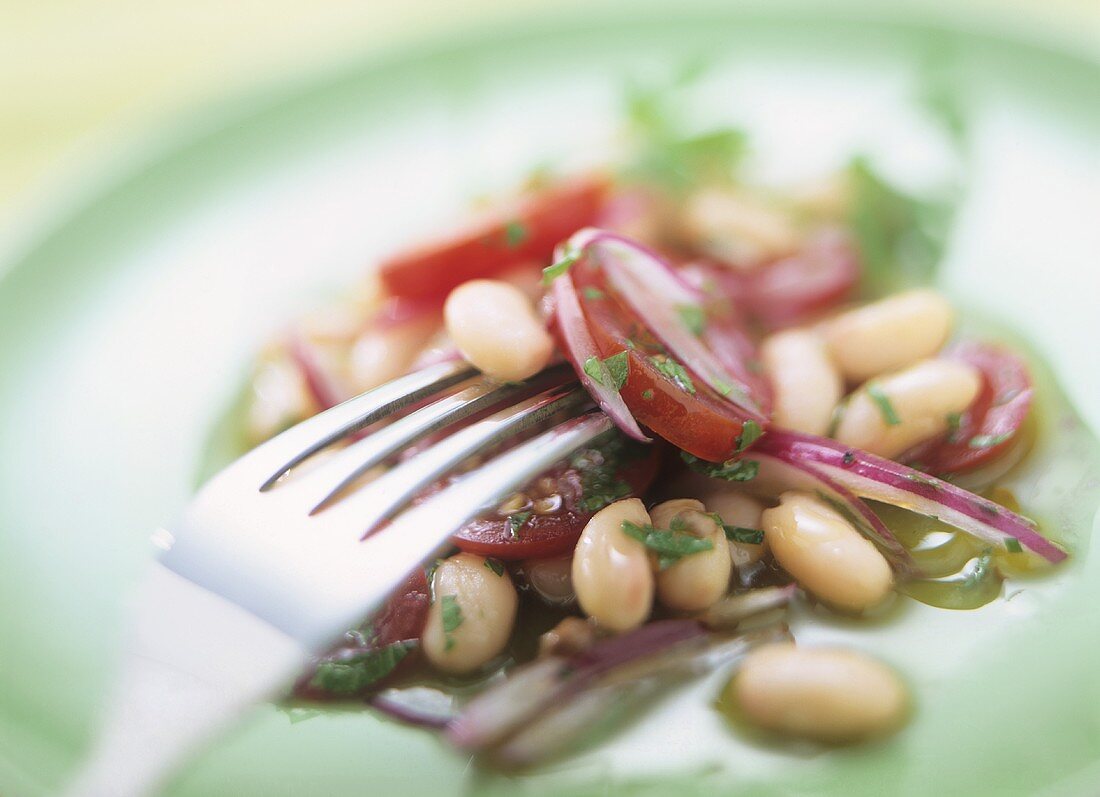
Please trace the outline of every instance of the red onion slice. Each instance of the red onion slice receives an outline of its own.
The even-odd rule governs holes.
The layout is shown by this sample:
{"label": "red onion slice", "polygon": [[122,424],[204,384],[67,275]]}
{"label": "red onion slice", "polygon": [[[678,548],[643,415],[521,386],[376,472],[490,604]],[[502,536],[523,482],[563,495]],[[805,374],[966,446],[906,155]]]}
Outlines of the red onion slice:
{"label": "red onion slice", "polygon": [[[644,442],[652,441],[643,433],[621,396],[612,386],[612,377],[603,362],[601,354],[588,328],[572,278],[566,273],[555,278],[551,287],[557,326],[560,331],[567,354],[582,384],[619,429],[632,438]],[[601,384],[591,377],[584,366],[593,359],[603,371],[605,384]]]}
{"label": "red onion slice", "polygon": [[1034,523],[995,503],[942,480],[900,464],[841,444],[830,439],[773,429],[758,441],[753,454],[766,454],[788,463],[799,463],[831,478],[857,495],[886,503],[939,519],[991,544],[1007,548],[1006,540],[1014,539],[1024,548],[1054,564],[1067,558],[1067,553],[1038,532]]}

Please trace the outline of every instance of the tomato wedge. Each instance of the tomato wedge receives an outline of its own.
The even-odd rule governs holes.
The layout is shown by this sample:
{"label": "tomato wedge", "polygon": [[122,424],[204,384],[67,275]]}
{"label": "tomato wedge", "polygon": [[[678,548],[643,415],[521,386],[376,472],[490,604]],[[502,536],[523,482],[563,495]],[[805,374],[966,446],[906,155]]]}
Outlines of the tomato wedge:
{"label": "tomato wedge", "polygon": [[[574,271],[583,310],[593,337],[604,359],[626,352],[627,377],[619,392],[634,417],[662,438],[701,459],[713,462],[724,462],[737,454],[744,421],[733,405],[696,380],[677,379],[675,364],[667,359],[644,325],[597,283],[593,274],[587,269],[574,267]],[[729,342],[733,347],[745,345],[745,340]],[[596,287],[598,293],[587,289]]]}
{"label": "tomato wedge", "polygon": [[1033,386],[1027,366],[1017,355],[1001,347],[968,340],[953,347],[943,356],[965,362],[978,369],[982,377],[982,388],[971,407],[959,417],[957,426],[945,437],[909,453],[905,458],[931,473],[941,475],[973,471],[1006,455],[1019,441],[1019,432],[1028,415],[1033,399]]}
{"label": "tomato wedge", "polygon": [[[504,560],[530,559],[556,556],[571,552],[585,525],[594,513],[606,503],[623,498],[642,495],[654,479],[660,462],[658,447],[620,439],[604,448],[585,450],[535,480],[522,492],[528,499],[506,518],[499,513],[469,522],[452,540],[461,550]],[[557,505],[554,511],[539,514],[536,501],[547,507]]]}
{"label": "tomato wedge", "polygon": [[318,660],[295,684],[295,694],[310,699],[345,699],[350,696],[374,690],[401,669],[407,658],[399,660],[393,671],[376,680],[353,689],[327,689],[313,680],[321,667],[336,664],[349,663],[399,642],[415,642],[419,639],[426,624],[430,601],[429,584],[423,568],[417,567],[394,592],[362,631],[349,632],[344,639]]}
{"label": "tomato wedge", "polygon": [[703,261],[696,261],[685,266],[686,275],[697,285],[711,284],[721,294],[766,329],[777,329],[796,325],[820,314],[842,302],[852,294],[859,280],[860,272],[857,250],[848,235],[837,229],[828,229],[815,234],[798,253],[762,266],[754,271],[744,273]]}
{"label": "tomato wedge", "polygon": [[557,184],[521,199],[508,212],[496,211],[455,236],[410,250],[392,257],[381,264],[380,275],[383,286],[391,295],[410,298],[443,298],[454,288],[471,279],[494,276],[521,264],[534,261],[542,265],[550,262],[555,245],[580,228],[594,223],[599,215],[607,189],[607,182],[601,177],[585,177]]}

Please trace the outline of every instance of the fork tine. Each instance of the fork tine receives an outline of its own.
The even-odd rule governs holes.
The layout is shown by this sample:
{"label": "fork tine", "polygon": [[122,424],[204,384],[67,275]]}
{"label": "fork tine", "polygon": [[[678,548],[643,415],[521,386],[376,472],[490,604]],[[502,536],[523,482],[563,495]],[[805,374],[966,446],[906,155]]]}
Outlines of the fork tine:
{"label": "fork tine", "polygon": [[314,514],[327,506],[360,476],[431,433],[444,429],[483,410],[522,398],[552,387],[557,387],[575,378],[571,367],[565,362],[550,367],[524,382],[499,384],[483,378],[456,393],[440,399],[353,444],[330,461],[306,475],[302,483],[295,485],[296,489],[312,489],[318,484],[325,494],[309,513]]}
{"label": "fork tine", "polygon": [[521,403],[502,410],[474,425],[457,432],[345,498],[328,511],[340,514],[340,523],[367,534],[402,508],[419,492],[452,471],[470,457],[543,422],[560,412],[577,413],[592,405],[587,392],[575,387],[554,387]]}
{"label": "fork tine", "polygon": [[476,371],[464,361],[437,364],[409,374],[346,401],[298,424],[259,446],[243,458],[264,465],[273,460],[285,463],[261,483],[260,490],[266,491],[291,470],[318,452],[348,435],[366,427],[399,410],[442,392],[474,375]]}

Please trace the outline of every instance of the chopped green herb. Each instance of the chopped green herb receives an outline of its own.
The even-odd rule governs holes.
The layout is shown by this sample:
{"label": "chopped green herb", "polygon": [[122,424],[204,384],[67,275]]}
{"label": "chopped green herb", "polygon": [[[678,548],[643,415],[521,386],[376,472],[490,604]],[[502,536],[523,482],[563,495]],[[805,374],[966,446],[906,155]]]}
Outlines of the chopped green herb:
{"label": "chopped green herb", "polygon": [[726,396],[733,392],[735,388],[734,386],[719,379],[715,379],[715,388],[721,395]]}
{"label": "chopped green herb", "polygon": [[455,642],[451,634],[463,624],[464,619],[461,607],[458,603],[456,594],[443,595],[441,599],[442,611],[442,622],[445,638],[445,652],[454,648]]}
{"label": "chopped green herb", "polygon": [[946,419],[948,430],[948,442],[956,443],[962,420],[962,414],[958,412],[953,412],[946,415]]}
{"label": "chopped green herb", "polygon": [[889,426],[894,426],[899,425],[901,421],[892,404],[880,385],[877,381],[872,381],[867,384],[866,389],[869,396],[875,403],[885,422]]}
{"label": "chopped green herb", "polygon": [[543,274],[542,281],[544,286],[548,286],[558,277],[568,272],[580,257],[580,252],[573,249],[569,249],[562,258],[549,266],[543,269]]}
{"label": "chopped green herb", "polygon": [[333,659],[320,662],[309,682],[311,687],[338,694],[350,694],[358,692],[390,674],[417,643],[409,641],[401,641],[376,649],[371,649],[340,659]]}
{"label": "chopped green herb", "polygon": [[676,361],[664,355],[657,355],[649,358],[657,370],[664,376],[671,380],[688,393],[693,394],[697,392],[693,382],[683,365]]}
{"label": "chopped green herb", "polygon": [[974,449],[980,449],[989,448],[1000,444],[1012,438],[1014,433],[1010,431],[999,435],[978,435],[971,438],[968,443],[968,447]]}
{"label": "chopped green herb", "polygon": [[586,359],[583,368],[584,372],[594,381],[598,384],[607,387],[608,375],[605,374],[605,370],[601,360],[597,357],[591,356]]}
{"label": "chopped green herb", "polygon": [[485,566],[499,577],[503,575],[505,569],[503,563],[499,560],[492,558],[487,558],[485,561]]}
{"label": "chopped green herb", "polygon": [[641,542],[650,550],[657,554],[659,570],[664,570],[686,556],[713,549],[713,544],[708,540],[697,538],[686,531],[686,525],[678,518],[679,523],[673,523],[673,529],[658,529],[650,525],[640,526],[629,521],[623,521],[621,527],[624,533]]}
{"label": "chopped green herb", "polygon": [[740,433],[737,438],[737,453],[742,452],[758,439],[763,433],[763,429],[756,421],[749,419],[744,422]]}
{"label": "chopped green herb", "polygon": [[583,369],[588,376],[601,386],[612,388],[617,392],[624,386],[627,380],[629,370],[628,365],[628,353],[624,351],[602,360],[594,356],[590,357],[585,361]]}
{"label": "chopped green herb", "polygon": [[627,349],[634,350],[637,348],[635,341],[630,338],[626,338],[623,342]]}
{"label": "chopped green herb", "polygon": [[845,451],[842,457],[842,464],[848,466],[855,462],[855,457],[852,451]]}
{"label": "chopped green herb", "polygon": [[598,288],[591,286],[586,286],[582,292],[585,298],[592,300],[600,300],[605,298],[604,292]]}
{"label": "chopped green herb", "polygon": [[681,458],[694,471],[713,478],[729,481],[748,481],[756,477],[759,469],[759,462],[745,459],[729,460],[723,463],[713,463],[702,460],[686,452],[681,451]]}
{"label": "chopped green herb", "polygon": [[641,394],[643,399],[648,401],[653,399],[654,395],[654,391],[651,389],[646,389]]}
{"label": "chopped green herb", "polygon": [[529,510],[515,513],[508,517],[509,529],[511,535],[514,539],[519,537],[519,532],[522,528],[532,516],[532,512]]}
{"label": "chopped green herb", "polygon": [[1006,550],[1013,553],[1021,553],[1023,550],[1021,543],[1018,539],[1011,537],[1006,537],[1004,541]]}
{"label": "chopped green herb", "polygon": [[517,220],[513,220],[508,223],[505,228],[505,240],[506,244],[509,249],[515,249],[525,241],[529,236],[529,231],[525,224]]}
{"label": "chopped green herb", "polygon": [[725,535],[728,540],[747,544],[760,544],[764,541],[765,534],[763,530],[722,524]]}
{"label": "chopped green herb", "polygon": [[703,333],[706,323],[706,318],[703,310],[700,306],[692,304],[681,304],[676,308],[682,322],[694,335],[699,336]]}
{"label": "chopped green herb", "polygon": [[582,512],[594,512],[622,498],[630,496],[633,492],[631,485],[621,478],[619,474],[625,462],[633,460],[645,455],[647,449],[644,445],[626,441],[618,438],[599,449],[586,449],[570,458],[570,466],[579,472],[581,477],[582,497],[577,506]]}

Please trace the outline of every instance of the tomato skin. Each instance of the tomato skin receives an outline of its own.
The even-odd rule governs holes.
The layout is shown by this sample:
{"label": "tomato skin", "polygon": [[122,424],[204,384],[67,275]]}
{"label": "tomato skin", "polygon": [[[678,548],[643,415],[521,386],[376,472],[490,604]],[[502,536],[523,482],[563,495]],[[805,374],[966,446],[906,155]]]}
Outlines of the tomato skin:
{"label": "tomato skin", "polygon": [[454,288],[471,279],[495,276],[513,267],[533,261],[543,265],[550,263],[555,246],[578,229],[593,224],[598,217],[607,191],[606,179],[591,176],[560,183],[520,200],[510,212],[499,211],[447,240],[433,242],[399,254],[384,261],[380,267],[380,278],[385,289],[391,295],[409,298],[442,300]]}
{"label": "tomato skin", "polygon": [[[960,418],[958,429],[946,436],[907,453],[905,459],[917,463],[924,469],[936,475],[954,474],[972,471],[984,466],[1008,453],[1018,441],[1018,436],[1030,410],[1033,398],[1033,386],[1027,366],[1017,355],[1002,347],[975,341],[965,341],[947,350],[943,356],[970,364],[982,374],[982,387],[976,400]],[[989,446],[971,447],[970,441],[976,437],[996,438],[1006,436],[1002,442]]]}
{"label": "tomato skin", "polygon": [[[418,566],[391,595],[369,622],[369,635],[363,635],[357,638],[349,633],[344,641],[336,645],[327,653],[318,659],[317,663],[346,659],[399,642],[413,642],[418,641],[426,624],[430,603],[430,589],[424,569]],[[337,694],[310,685],[315,669],[311,667],[295,684],[294,691],[297,696],[315,700],[349,699],[353,694]],[[389,675],[369,686],[364,692],[370,692],[383,685],[401,671],[414,657],[411,652]]]}
{"label": "tomato skin", "polygon": [[643,344],[647,337],[643,324],[606,292],[604,298],[587,298],[583,288],[595,285],[591,275],[576,267],[577,283],[582,295],[581,302],[591,332],[604,358],[627,351],[629,376],[619,392],[636,420],[670,443],[704,460],[715,462],[726,461],[737,453],[737,440],[742,431],[743,419],[733,406],[697,382],[694,395],[660,373]]}
{"label": "tomato skin", "polygon": [[[451,541],[462,551],[509,561],[550,557],[571,553],[584,527],[595,512],[583,510],[578,504],[584,496],[580,473],[563,464],[548,473],[557,481],[555,491],[563,497],[563,507],[558,513],[547,515],[532,514],[530,518],[520,529],[517,537],[512,535],[508,519],[500,517],[479,518],[469,522]],[[660,465],[660,450],[654,445],[640,458],[624,463],[616,475],[631,487],[629,497],[642,495],[653,481]]]}

